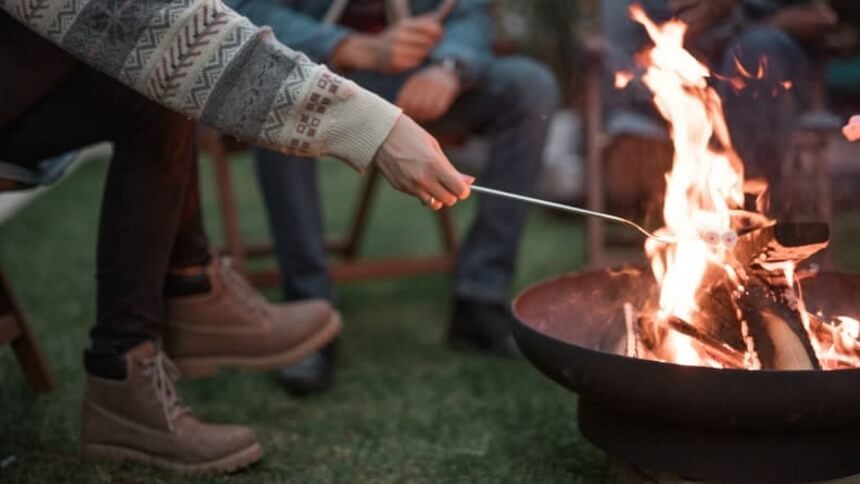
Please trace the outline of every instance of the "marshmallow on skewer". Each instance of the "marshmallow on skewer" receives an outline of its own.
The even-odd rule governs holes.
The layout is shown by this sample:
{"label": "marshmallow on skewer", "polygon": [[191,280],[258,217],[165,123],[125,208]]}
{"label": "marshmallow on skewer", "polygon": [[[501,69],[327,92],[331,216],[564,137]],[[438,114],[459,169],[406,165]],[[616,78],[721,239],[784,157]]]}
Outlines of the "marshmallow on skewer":
{"label": "marshmallow on skewer", "polygon": [[851,118],[849,122],[843,129],[843,133],[848,140],[853,142],[860,140],[860,115],[856,115]]}

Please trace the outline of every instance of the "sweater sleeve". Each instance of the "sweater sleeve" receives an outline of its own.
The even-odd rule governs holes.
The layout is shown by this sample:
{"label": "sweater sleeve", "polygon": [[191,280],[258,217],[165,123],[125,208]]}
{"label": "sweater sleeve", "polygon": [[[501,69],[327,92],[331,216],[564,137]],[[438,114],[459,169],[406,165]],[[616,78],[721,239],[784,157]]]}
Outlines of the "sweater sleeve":
{"label": "sweater sleeve", "polygon": [[217,0],[0,0],[0,8],[26,26],[84,62],[157,102],[225,133],[250,142],[287,153],[308,156],[330,156],[346,161],[360,171],[368,166],[400,115],[399,109],[372,93],[312,62],[305,56],[279,43],[268,28],[259,28]]}

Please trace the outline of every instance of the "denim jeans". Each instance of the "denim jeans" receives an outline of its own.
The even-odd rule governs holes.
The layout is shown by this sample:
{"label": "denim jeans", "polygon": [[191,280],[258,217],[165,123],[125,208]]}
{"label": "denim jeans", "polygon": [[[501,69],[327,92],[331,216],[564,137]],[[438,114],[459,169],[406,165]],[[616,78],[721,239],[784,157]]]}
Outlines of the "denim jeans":
{"label": "denim jeans", "polygon": [[0,49],[0,72],[16,72],[13,76],[0,75],[0,93],[16,93],[15,102],[0,102],[0,159],[26,167],[34,165],[44,159],[101,141],[112,141],[114,149],[104,188],[97,249],[97,321],[92,333],[93,347],[102,352],[123,352],[141,342],[158,338],[165,317],[164,284],[169,267],[199,266],[208,263],[210,251],[201,220],[196,165],[195,124],[183,116],[161,107],[120,84],[80,63],[19,25],[4,14],[0,14],[0,44],[25,48],[33,57],[24,57]]}
{"label": "denim jeans", "polygon": [[[558,103],[558,89],[550,72],[538,63],[524,58],[496,58],[479,77],[477,84],[459,96],[452,108],[444,117],[425,126],[431,133],[485,134],[490,141],[490,154],[483,172],[477,176],[478,183],[493,188],[524,194],[532,194],[538,177],[549,118]],[[333,293],[331,281],[327,272],[316,165],[313,161],[287,156],[273,151],[259,150],[257,156],[258,175],[270,221],[286,298],[297,299],[316,297],[332,299]],[[454,292],[457,296],[485,302],[502,302],[507,299],[527,210],[525,205],[509,200],[479,196],[476,217],[460,249],[454,275]],[[351,75],[354,81],[392,101],[411,72],[393,77],[369,72],[356,72]]]}

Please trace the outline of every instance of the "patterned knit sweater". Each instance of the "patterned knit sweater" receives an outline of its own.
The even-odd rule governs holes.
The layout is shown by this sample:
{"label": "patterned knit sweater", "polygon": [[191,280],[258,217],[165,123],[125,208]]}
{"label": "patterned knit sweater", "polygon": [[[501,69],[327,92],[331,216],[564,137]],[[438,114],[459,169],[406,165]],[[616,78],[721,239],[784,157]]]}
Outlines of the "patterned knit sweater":
{"label": "patterned knit sweater", "polygon": [[217,0],[0,0],[0,8],[26,26],[84,62],[159,103],[221,131],[247,141],[288,153],[310,156],[331,156],[346,161],[361,171],[370,163],[400,114],[398,108],[277,42],[268,28],[259,28]]}

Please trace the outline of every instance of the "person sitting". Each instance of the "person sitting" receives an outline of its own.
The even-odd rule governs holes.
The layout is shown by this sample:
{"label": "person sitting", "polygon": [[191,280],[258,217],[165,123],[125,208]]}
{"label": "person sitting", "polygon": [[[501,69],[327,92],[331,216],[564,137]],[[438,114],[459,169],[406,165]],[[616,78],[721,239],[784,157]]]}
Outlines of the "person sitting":
{"label": "person sitting", "polygon": [[[558,104],[558,89],[549,69],[532,60],[520,57],[495,57],[492,50],[492,21],[487,0],[416,0],[408,1],[374,0],[327,1],[227,0],[255,23],[270,25],[279,40],[300,49],[399,106],[435,134],[484,134],[490,141],[490,156],[479,178],[484,186],[527,195],[535,190],[550,116]],[[511,335],[512,315],[508,308],[508,295],[528,207],[514,201],[480,197],[475,218],[460,249],[453,275],[453,307],[447,333],[448,343],[504,355],[518,353]],[[332,301],[335,295],[326,262],[316,165],[276,151],[259,150],[256,156],[259,181],[268,211],[285,299],[294,300],[319,297]],[[331,347],[299,364],[276,373],[286,390],[298,394],[325,390],[332,384],[335,347]]]}
{"label": "person sitting", "polygon": [[[675,16],[689,25],[685,42],[690,50],[705,60],[721,78],[745,78],[745,89],[734,89],[729,82],[715,81],[721,98],[728,127],[735,148],[745,164],[748,178],[763,178],[769,182],[771,189],[771,210],[775,214],[785,210],[787,194],[778,195],[782,174],[782,162],[788,153],[792,131],[797,128],[800,116],[811,107],[811,69],[807,47],[838,22],[838,16],[826,4],[804,0],[634,0],[601,0],[601,23],[609,45],[607,65],[608,72],[635,71],[634,54],[642,48],[646,40],[644,30],[624,13],[631,3],[641,3],[649,16],[661,22]],[[644,88],[633,85],[609,98],[607,130],[613,135],[630,134],[651,137],[667,136],[665,128],[651,105],[651,96]],[[754,79],[761,65],[764,71],[764,79]]]}
{"label": "person sitting", "polygon": [[195,118],[245,140],[297,153],[335,156],[361,169],[374,162],[397,188],[422,198],[435,209],[468,196],[468,180],[452,167],[431,136],[390,104],[273,40],[270,34],[218,2],[146,3],[126,10],[126,5],[100,0],[43,6],[25,0],[0,2],[0,70],[16,74],[0,77],[0,160],[34,173],[44,160],[102,140],[113,141],[114,149],[104,189],[97,250],[97,317],[83,361],[87,375],[81,417],[81,451],[86,457],[134,460],[186,473],[225,472],[242,468],[261,458],[262,450],[250,427],[202,423],[182,402],[173,383],[178,372],[165,351],[188,373],[209,374],[221,367],[270,368],[290,363],[329,342],[340,330],[339,315],[323,300],[284,305],[267,304],[222,258],[212,256],[203,229],[197,183]]}

